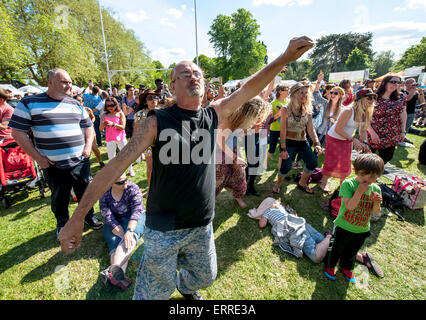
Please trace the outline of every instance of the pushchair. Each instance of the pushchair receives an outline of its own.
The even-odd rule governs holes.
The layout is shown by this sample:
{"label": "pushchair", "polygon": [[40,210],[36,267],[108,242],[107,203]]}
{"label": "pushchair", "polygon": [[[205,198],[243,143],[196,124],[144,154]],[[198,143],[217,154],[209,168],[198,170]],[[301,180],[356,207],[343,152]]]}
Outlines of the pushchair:
{"label": "pushchair", "polygon": [[3,205],[6,209],[11,206],[12,203],[10,195],[23,190],[33,189],[38,187],[42,198],[45,197],[46,182],[43,176],[42,171],[34,160],[27,154],[23,150],[13,139],[9,139],[5,140],[0,140],[0,199]]}

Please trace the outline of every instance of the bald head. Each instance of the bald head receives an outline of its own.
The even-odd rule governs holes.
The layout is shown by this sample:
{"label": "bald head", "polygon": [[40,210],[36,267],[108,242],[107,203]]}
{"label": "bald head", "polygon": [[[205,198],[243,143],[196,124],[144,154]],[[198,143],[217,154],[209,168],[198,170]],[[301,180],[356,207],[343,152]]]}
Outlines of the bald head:
{"label": "bald head", "polygon": [[58,69],[53,69],[48,72],[47,81],[48,79],[48,89],[47,94],[54,99],[61,100],[67,96],[72,96],[72,81],[68,72],[62,69],[56,68]]}

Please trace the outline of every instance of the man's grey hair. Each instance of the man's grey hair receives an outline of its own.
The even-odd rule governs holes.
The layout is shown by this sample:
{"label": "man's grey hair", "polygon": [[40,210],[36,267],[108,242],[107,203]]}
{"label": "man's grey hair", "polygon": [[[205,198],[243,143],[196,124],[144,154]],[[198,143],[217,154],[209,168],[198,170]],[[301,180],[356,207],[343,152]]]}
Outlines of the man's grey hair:
{"label": "man's grey hair", "polygon": [[54,78],[58,72],[58,71],[62,71],[62,69],[56,68],[54,69],[53,69],[49,71],[48,70],[47,80],[50,80]]}

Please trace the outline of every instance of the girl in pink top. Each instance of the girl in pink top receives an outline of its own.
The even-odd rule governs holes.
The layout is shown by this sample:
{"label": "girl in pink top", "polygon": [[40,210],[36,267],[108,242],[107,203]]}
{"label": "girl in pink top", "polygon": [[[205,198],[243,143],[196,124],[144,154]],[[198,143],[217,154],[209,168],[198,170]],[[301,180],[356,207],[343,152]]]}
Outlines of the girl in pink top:
{"label": "girl in pink top", "polygon": [[[116,156],[116,150],[118,146],[120,152],[127,143],[125,130],[126,122],[126,118],[119,105],[116,99],[112,97],[108,97],[105,101],[105,113],[101,115],[100,131],[101,130],[105,129],[105,137],[107,149],[108,157],[109,161]],[[129,175],[132,177],[136,176],[132,168],[132,164],[129,167]]]}

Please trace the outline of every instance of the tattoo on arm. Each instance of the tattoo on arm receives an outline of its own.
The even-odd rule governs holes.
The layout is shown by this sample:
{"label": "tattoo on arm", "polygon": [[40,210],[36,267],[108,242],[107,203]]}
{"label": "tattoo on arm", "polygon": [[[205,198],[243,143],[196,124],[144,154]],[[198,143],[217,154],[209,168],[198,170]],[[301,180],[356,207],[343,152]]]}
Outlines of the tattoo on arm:
{"label": "tattoo on arm", "polygon": [[120,151],[117,155],[118,160],[122,160],[130,158],[134,160],[135,159],[150,146],[155,142],[157,134],[157,119],[155,115],[151,115],[146,119],[139,122],[139,125],[135,129],[129,143]]}

